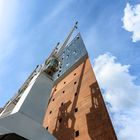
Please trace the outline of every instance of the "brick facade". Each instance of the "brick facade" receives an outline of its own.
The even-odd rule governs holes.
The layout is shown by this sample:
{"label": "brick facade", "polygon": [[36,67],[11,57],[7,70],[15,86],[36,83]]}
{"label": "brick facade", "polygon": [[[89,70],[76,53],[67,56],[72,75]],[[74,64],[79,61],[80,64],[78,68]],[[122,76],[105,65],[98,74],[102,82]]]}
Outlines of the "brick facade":
{"label": "brick facade", "polygon": [[47,108],[46,115],[44,119],[43,126],[59,140],[117,140],[113,127],[104,102],[97,82],[91,65],[88,57],[84,62],[83,62],[75,69],[69,73],[69,74],[56,84],[54,86],[51,94],[50,101]]}

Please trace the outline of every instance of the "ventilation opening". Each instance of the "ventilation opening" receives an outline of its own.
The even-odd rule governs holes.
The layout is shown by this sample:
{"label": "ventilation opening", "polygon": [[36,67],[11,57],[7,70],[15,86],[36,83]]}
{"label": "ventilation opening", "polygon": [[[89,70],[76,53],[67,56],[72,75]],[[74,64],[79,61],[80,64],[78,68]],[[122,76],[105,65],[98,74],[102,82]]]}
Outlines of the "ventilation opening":
{"label": "ventilation opening", "polygon": [[62,118],[60,118],[59,121],[60,124],[62,122]]}
{"label": "ventilation opening", "polygon": [[79,130],[75,131],[75,137],[78,137],[79,135]]}
{"label": "ventilation opening", "polygon": [[76,83],[78,82],[74,82],[74,86]]}
{"label": "ventilation opening", "polygon": [[75,108],[75,112],[78,112],[78,108]]}
{"label": "ventilation opening", "polygon": [[79,36],[77,36],[77,39],[79,39]]}

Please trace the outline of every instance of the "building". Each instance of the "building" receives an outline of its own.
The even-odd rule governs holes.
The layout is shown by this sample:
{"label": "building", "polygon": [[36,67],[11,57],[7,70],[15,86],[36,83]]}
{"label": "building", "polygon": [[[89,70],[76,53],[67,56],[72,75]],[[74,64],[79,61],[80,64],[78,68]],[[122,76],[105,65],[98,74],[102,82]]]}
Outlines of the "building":
{"label": "building", "polygon": [[18,139],[43,140],[86,140],[117,140],[117,138],[106,107],[99,87],[94,73],[84,44],[80,33],[77,34],[73,40],[69,44],[68,42],[73,32],[77,27],[77,22],[62,45],[57,45],[49,57],[44,63],[45,64],[38,66],[25,82],[13,99],[10,100],[5,106],[3,110],[0,115],[0,132],[1,136],[0,139],[7,140],[14,138]]}
{"label": "building", "polygon": [[58,81],[54,84],[47,110],[46,116],[44,120],[44,127],[46,127],[50,133],[51,133],[59,140],[117,140],[111,121],[109,116],[99,87],[94,73],[86,50],[80,34],[78,34],[72,41],[70,44],[66,46],[61,56],[62,64],[60,72],[58,76],[59,76],[63,73],[63,69],[67,68],[67,64],[69,64],[67,73]]}

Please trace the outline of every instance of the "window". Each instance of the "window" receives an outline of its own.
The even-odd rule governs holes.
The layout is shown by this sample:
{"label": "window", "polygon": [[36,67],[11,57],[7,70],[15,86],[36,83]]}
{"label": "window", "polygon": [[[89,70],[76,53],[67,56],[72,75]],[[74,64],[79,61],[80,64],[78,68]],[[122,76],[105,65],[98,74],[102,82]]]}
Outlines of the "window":
{"label": "window", "polygon": [[75,137],[78,137],[79,135],[79,130],[75,131]]}
{"label": "window", "polygon": [[48,126],[47,125],[46,130],[48,130]]}
{"label": "window", "polygon": [[76,76],[76,73],[74,73],[74,76]]}
{"label": "window", "polygon": [[65,90],[62,92],[65,93]]}
{"label": "window", "polygon": [[79,39],[79,36],[77,36],[77,39]]}
{"label": "window", "polygon": [[75,112],[78,112],[78,108],[75,108]]}
{"label": "window", "polygon": [[50,115],[52,112],[53,111],[50,111]]}
{"label": "window", "polygon": [[66,84],[66,82],[63,83]]}
{"label": "window", "polygon": [[77,83],[75,80],[74,85]]}
{"label": "window", "polygon": [[77,96],[77,92],[76,91],[75,96]]}
{"label": "window", "polygon": [[61,105],[62,107],[64,103],[62,101]]}
{"label": "window", "polygon": [[54,99],[53,97],[52,101],[56,100]]}
{"label": "window", "polygon": [[60,118],[59,121],[60,124],[62,122],[62,118]]}

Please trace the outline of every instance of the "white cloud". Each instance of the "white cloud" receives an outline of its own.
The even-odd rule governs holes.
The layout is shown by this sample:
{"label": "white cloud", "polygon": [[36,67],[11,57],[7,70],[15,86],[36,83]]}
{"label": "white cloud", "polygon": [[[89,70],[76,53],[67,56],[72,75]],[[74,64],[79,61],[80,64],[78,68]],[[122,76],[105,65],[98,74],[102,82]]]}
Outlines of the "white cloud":
{"label": "white cloud", "polygon": [[124,10],[124,17],[122,18],[123,24],[124,29],[128,31],[133,33],[132,38],[133,42],[140,41],[140,4],[134,5],[134,6],[129,4],[128,2]]}
{"label": "white cloud", "polygon": [[97,77],[98,82],[102,89],[104,89],[104,97],[105,101],[109,102],[111,106],[110,107],[110,112],[114,114],[113,116],[113,120],[115,127],[116,128],[119,140],[139,140],[139,135],[138,137],[137,133],[140,128],[140,120],[138,117],[140,114],[140,109],[139,111],[140,103],[140,86],[135,85],[134,81],[135,77],[130,74],[129,71],[130,66],[128,65],[123,65],[115,60],[117,58],[108,53],[105,54],[101,55],[94,60],[94,70]]}

